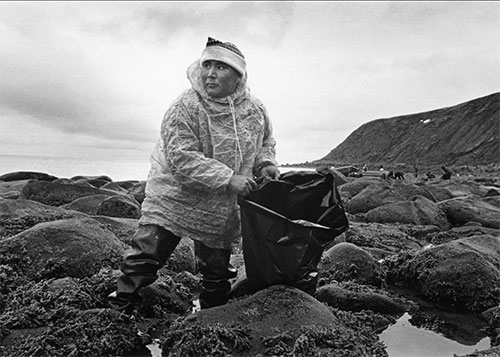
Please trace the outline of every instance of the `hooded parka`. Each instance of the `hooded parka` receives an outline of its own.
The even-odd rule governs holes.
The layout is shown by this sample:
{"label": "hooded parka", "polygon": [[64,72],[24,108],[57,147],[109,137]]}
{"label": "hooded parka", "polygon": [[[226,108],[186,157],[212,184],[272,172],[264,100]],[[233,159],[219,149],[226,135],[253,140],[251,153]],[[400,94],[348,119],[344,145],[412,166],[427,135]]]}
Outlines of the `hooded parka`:
{"label": "hooded parka", "polygon": [[277,165],[275,158],[275,142],[272,132],[272,126],[265,108],[261,102],[251,95],[246,85],[246,73],[242,78],[235,91],[231,96],[220,98],[209,97],[205,90],[201,78],[200,60],[188,67],[187,75],[192,87],[181,95],[167,110],[161,125],[161,134],[151,156],[151,166],[146,186],[146,196],[142,206],[142,215],[139,223],[159,225],[180,237],[186,237],[200,241],[210,248],[230,249],[240,241],[241,234],[239,210],[236,194],[227,189],[230,180],[233,175],[258,176],[259,169],[268,164]]}

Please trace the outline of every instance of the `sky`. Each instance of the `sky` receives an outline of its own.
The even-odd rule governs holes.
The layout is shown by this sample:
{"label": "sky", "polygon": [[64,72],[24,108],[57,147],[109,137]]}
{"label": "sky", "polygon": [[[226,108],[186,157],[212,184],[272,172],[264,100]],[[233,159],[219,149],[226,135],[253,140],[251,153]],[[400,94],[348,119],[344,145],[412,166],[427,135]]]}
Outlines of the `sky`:
{"label": "sky", "polygon": [[161,121],[166,110],[179,94],[190,86],[186,76],[186,68],[199,57],[209,36],[236,44],[247,59],[248,83],[252,93],[264,103],[272,120],[279,164],[298,163],[320,159],[345,140],[355,129],[372,120],[423,112],[455,105],[500,91],[500,2],[382,2],[285,2],[104,2],[17,2],[1,1],[0,9],[0,154],[44,155],[80,157],[128,157],[147,161],[159,134]]}

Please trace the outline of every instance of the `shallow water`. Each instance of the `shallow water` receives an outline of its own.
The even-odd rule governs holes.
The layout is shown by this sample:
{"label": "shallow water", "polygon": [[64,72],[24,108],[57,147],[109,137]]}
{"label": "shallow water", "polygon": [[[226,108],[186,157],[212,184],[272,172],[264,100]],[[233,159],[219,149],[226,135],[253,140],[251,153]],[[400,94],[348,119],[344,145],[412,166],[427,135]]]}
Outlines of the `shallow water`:
{"label": "shallow water", "polygon": [[390,357],[450,357],[455,355],[465,355],[480,350],[485,350],[490,348],[490,339],[485,337],[473,345],[467,345],[460,343],[428,329],[415,327],[409,321],[411,316],[406,313],[399,319],[396,324],[392,325],[381,333],[379,337],[382,342],[387,346],[386,350]]}

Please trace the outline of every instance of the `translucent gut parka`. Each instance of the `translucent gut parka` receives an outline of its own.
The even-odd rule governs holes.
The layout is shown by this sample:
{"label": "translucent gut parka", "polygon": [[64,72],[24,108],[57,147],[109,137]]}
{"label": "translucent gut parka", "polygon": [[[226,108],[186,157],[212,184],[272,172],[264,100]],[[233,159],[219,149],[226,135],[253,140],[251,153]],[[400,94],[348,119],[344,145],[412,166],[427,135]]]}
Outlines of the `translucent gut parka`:
{"label": "translucent gut parka", "polygon": [[151,156],[151,166],[146,185],[146,196],[143,202],[140,224],[153,224],[161,226],[179,236],[197,240],[212,248],[230,249],[239,243],[241,235],[239,208],[236,195],[227,189],[229,182],[234,173],[251,177],[259,175],[259,169],[267,164],[277,165],[275,158],[275,140],[273,136],[271,123],[264,105],[252,95],[246,85],[247,80],[246,73],[233,94],[223,98],[214,98],[207,95],[200,76],[200,63],[198,59],[187,70],[187,75],[192,87],[179,96],[166,112],[161,125],[161,134]]}

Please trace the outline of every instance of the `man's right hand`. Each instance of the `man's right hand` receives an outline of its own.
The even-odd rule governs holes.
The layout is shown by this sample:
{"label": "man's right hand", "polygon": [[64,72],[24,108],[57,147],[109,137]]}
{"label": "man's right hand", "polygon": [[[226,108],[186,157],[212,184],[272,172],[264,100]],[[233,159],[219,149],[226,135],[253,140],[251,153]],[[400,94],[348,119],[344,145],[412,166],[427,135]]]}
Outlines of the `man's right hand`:
{"label": "man's right hand", "polygon": [[257,187],[257,185],[253,179],[249,177],[241,175],[233,175],[230,180],[230,181],[228,185],[228,189],[232,192],[244,197],[245,196],[249,194],[251,190]]}

